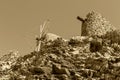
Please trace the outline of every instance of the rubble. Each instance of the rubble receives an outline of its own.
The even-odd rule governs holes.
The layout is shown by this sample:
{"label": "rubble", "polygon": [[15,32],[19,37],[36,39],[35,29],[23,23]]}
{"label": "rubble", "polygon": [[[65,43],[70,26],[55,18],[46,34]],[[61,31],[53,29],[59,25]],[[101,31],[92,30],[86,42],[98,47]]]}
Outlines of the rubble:
{"label": "rubble", "polygon": [[0,71],[5,71],[11,69],[12,66],[16,64],[16,61],[18,58],[19,57],[18,52],[14,51],[16,52],[10,52],[10,53],[5,55],[0,58],[0,68],[1,70]]}
{"label": "rubble", "polygon": [[63,68],[62,69],[60,64],[53,64],[52,67],[52,73],[55,74],[65,74],[70,75],[69,71],[67,70],[69,69]]}
{"label": "rubble", "polygon": [[[0,80],[4,79],[7,80],[120,80],[120,47],[119,40],[113,40],[115,39],[119,39],[117,38],[110,39],[110,35],[109,35],[105,32],[112,30],[111,26],[100,14],[93,12],[92,12],[87,15],[87,18],[83,25],[85,27],[86,24],[86,29],[88,32],[87,36],[79,36],[73,37],[69,40],[62,39],[62,38],[57,36],[57,37],[52,34],[53,36],[49,38],[42,43],[40,51],[34,51],[29,54],[22,56],[18,56],[17,54],[11,53],[0,58],[0,64],[1,62],[0,71]],[[104,30],[102,31],[104,32],[99,32],[99,27],[101,26],[105,29],[105,27],[108,27],[108,30]],[[90,36],[93,35],[97,35],[104,35],[104,37],[94,36]],[[98,28],[97,32],[94,30]],[[100,30],[102,30],[101,27]],[[94,28],[93,30],[91,29]]]}

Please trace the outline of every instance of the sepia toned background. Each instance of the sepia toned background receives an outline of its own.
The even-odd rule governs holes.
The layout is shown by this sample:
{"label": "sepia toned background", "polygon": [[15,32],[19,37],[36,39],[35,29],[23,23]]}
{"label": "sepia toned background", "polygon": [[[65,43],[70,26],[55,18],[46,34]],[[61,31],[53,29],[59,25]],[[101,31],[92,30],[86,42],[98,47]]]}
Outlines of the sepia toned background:
{"label": "sepia toned background", "polygon": [[9,52],[9,50],[18,50],[21,55],[30,53],[30,52],[34,50],[35,46],[35,35],[38,35],[39,33],[39,25],[43,23],[45,20],[50,19],[50,23],[47,25],[49,25],[48,32],[54,33],[63,37],[64,38],[69,38],[76,35],[80,35],[80,28],[81,24],[76,18],[78,15],[84,18],[87,13],[93,10],[98,12],[105,16],[112,24],[118,28],[119,28],[120,24],[120,0],[0,0],[0,56]]}

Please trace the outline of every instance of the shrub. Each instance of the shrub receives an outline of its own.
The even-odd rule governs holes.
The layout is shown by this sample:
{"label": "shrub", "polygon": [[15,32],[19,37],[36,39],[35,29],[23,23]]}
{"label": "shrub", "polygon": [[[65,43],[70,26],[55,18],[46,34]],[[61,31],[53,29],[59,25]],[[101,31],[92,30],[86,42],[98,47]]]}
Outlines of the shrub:
{"label": "shrub", "polygon": [[76,46],[80,46],[81,44],[82,43],[78,40],[74,39],[69,39],[71,40],[67,43],[70,45],[74,47]]}
{"label": "shrub", "polygon": [[110,42],[111,44],[116,43],[120,44],[120,31],[119,30],[115,30],[115,31],[108,32],[104,35],[101,37],[104,39],[110,40]]}
{"label": "shrub", "polygon": [[44,71],[40,68],[35,66],[29,69],[29,70],[33,75],[37,75],[44,74]]}
{"label": "shrub", "polygon": [[92,52],[96,52],[102,50],[102,45],[103,47],[102,42],[102,41],[98,39],[95,39],[91,41],[90,44],[90,51]]}
{"label": "shrub", "polygon": [[53,46],[51,47],[56,47],[67,46],[67,43],[61,38],[57,38],[57,39],[53,41],[51,45]]}

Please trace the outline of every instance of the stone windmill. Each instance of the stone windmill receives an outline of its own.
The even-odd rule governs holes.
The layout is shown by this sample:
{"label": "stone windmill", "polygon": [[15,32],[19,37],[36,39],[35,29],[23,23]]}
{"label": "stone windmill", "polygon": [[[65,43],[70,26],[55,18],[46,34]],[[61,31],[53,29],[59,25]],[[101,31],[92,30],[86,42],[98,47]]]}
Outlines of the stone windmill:
{"label": "stone windmill", "polygon": [[111,25],[109,21],[108,21],[99,13],[93,11],[89,13],[88,13],[85,19],[79,17],[79,16],[76,18],[82,22],[82,30],[81,28],[82,32],[81,30],[81,36],[95,36],[93,35],[100,36],[106,34],[108,32],[116,30],[114,29],[116,28],[112,25]]}
{"label": "stone windmill", "polygon": [[41,48],[41,44],[43,40],[42,38],[43,38],[45,34],[45,30],[46,26],[49,21],[49,20],[46,21],[42,24],[44,25],[40,25],[40,29],[39,36],[36,37],[36,50],[35,51],[39,52]]}

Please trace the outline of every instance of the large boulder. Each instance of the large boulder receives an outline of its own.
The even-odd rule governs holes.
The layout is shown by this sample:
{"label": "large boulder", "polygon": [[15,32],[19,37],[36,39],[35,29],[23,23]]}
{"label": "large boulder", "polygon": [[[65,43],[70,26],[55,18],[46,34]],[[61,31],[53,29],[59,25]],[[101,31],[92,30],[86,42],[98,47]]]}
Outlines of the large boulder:
{"label": "large boulder", "polygon": [[77,40],[81,42],[82,42],[90,37],[86,36],[75,36],[73,37],[72,38],[72,39]]}
{"label": "large boulder", "polygon": [[58,38],[59,38],[61,37],[52,33],[48,33],[45,35],[45,39],[48,41],[51,41],[49,40],[53,41],[57,39]]}

